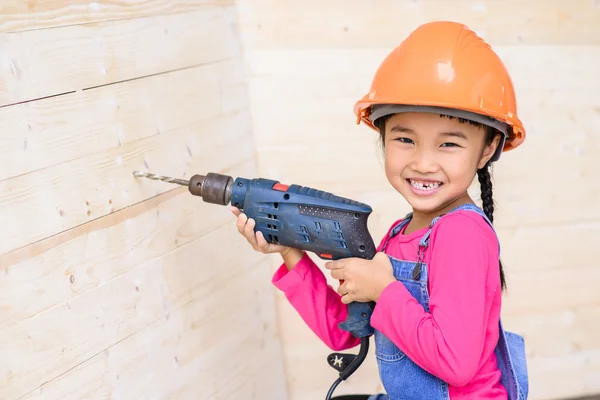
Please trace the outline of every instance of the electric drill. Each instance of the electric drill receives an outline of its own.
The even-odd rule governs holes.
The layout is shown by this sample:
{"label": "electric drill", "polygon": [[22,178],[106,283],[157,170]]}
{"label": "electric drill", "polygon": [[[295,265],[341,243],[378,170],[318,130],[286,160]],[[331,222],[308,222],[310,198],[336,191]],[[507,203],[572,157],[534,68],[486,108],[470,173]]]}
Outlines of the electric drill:
{"label": "electric drill", "polygon": [[[248,179],[239,177],[234,180],[231,176],[215,173],[204,175],[194,175],[188,180],[179,179],[135,171],[133,175],[187,186],[191,194],[200,197],[207,203],[236,206],[256,222],[255,231],[260,231],[268,242],[312,252],[322,259],[333,260],[351,257],[371,259],[376,255],[376,247],[367,228],[367,220],[372,211],[371,207],[365,204],[320,190],[295,184],[287,185],[274,180],[262,178]],[[374,308],[374,303],[353,302],[348,305],[348,317],[338,326],[361,340],[361,346],[358,355],[334,353],[328,357],[329,364],[341,374],[328,392],[327,400],[337,385],[343,380],[347,379],[362,363],[368,351],[369,337],[374,331],[369,322]]]}

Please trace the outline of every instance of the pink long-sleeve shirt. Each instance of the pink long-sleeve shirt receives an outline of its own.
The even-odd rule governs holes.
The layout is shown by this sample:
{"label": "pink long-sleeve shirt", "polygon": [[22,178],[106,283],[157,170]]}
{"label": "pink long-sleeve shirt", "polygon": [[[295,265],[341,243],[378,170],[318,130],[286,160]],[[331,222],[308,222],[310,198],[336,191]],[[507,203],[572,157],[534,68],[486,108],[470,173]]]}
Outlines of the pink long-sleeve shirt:
{"label": "pink long-sleeve shirt", "polygon": [[[401,282],[394,282],[384,289],[377,303],[370,324],[385,335],[419,366],[448,383],[451,400],[488,399],[503,400],[508,397],[501,383],[494,350],[499,336],[499,321],[501,306],[501,292],[498,261],[498,242],[494,232],[482,217],[471,211],[462,210],[445,216],[434,225],[425,257],[429,271],[428,289],[430,296],[430,313],[426,311],[407,290]],[[339,293],[327,283],[325,275],[306,253],[290,272],[283,263],[273,276],[273,284],[284,293],[287,299],[314,333],[332,350],[338,351],[358,346],[359,340],[337,326],[347,317],[347,306],[341,302]],[[389,241],[386,253],[398,259],[415,261],[419,242],[428,227],[408,234],[401,232]],[[381,251],[384,241],[377,248]]]}

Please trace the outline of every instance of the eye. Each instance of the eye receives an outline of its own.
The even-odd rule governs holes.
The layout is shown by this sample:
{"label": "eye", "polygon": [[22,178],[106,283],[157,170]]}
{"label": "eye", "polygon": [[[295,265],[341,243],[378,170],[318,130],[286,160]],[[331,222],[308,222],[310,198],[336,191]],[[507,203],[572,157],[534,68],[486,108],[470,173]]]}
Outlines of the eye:
{"label": "eye", "polygon": [[455,143],[447,142],[443,144],[442,143],[442,147],[461,147],[461,146]]}
{"label": "eye", "polygon": [[394,139],[396,141],[400,141],[401,143],[405,143],[409,144],[414,142],[410,139],[405,137],[399,137]]}

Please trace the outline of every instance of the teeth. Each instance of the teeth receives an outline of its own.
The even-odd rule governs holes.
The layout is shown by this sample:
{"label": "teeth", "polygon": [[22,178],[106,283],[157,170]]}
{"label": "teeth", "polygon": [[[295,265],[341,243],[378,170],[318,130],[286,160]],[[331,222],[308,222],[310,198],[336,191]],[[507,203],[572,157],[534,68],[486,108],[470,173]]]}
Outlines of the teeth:
{"label": "teeth", "polygon": [[431,190],[435,189],[440,186],[440,182],[430,183],[425,183],[417,181],[411,180],[410,179],[410,184],[414,187],[420,190]]}

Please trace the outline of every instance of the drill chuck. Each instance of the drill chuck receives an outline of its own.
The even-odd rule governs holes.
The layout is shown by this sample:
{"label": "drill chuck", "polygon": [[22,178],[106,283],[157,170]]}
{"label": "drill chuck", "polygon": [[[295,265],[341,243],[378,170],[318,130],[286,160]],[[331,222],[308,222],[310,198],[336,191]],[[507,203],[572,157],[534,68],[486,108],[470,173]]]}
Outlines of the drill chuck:
{"label": "drill chuck", "polygon": [[209,173],[206,175],[193,175],[190,179],[188,187],[191,194],[202,197],[205,202],[223,205],[228,205],[231,199],[232,189],[234,180],[231,176],[215,173]]}

